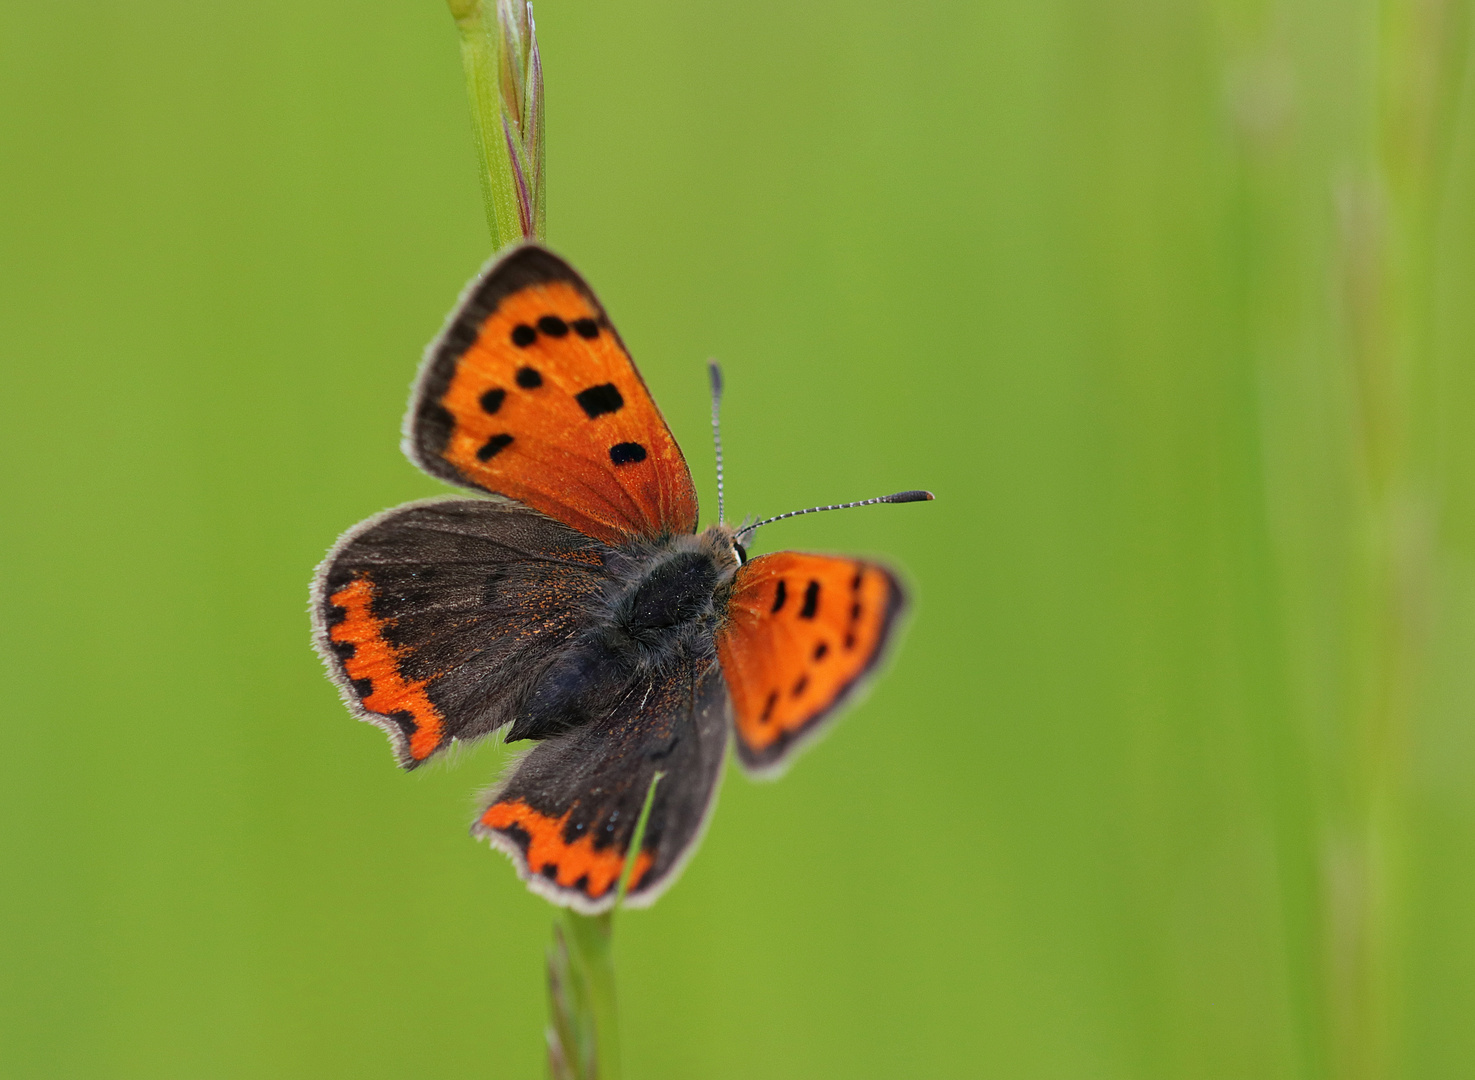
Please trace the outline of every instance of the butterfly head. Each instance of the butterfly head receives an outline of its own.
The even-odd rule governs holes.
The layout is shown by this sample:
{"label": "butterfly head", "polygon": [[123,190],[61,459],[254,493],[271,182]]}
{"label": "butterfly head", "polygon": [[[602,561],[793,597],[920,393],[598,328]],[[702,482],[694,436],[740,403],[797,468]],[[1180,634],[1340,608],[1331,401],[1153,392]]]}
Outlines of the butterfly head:
{"label": "butterfly head", "polygon": [[738,540],[738,529],[726,523],[719,521],[711,526],[700,535],[699,541],[716,562],[724,578],[729,576],[748,561],[746,546]]}

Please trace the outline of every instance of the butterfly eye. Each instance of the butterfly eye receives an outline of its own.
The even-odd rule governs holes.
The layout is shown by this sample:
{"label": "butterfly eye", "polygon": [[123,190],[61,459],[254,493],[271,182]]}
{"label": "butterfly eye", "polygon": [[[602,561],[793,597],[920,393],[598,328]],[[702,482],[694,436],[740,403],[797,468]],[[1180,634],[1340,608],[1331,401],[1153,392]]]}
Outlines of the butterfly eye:
{"label": "butterfly eye", "polygon": [[740,566],[746,563],[748,559],[746,548],[740,543],[734,542],[733,546],[738,558]]}

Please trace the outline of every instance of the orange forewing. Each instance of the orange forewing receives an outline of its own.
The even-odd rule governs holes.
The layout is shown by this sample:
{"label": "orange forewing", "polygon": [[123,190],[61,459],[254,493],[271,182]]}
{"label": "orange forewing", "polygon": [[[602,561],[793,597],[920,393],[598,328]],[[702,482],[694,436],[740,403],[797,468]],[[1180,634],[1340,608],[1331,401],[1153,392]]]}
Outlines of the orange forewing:
{"label": "orange forewing", "polygon": [[744,765],[760,771],[780,764],[794,743],[817,726],[880,658],[894,621],[905,601],[896,577],[877,564],[851,559],[782,551],[754,559],[738,571],[726,622],[717,639],[720,659],[731,694],[738,747]]}
{"label": "orange forewing", "polygon": [[412,457],[436,476],[519,500],[595,538],[614,544],[635,536],[654,537],[695,531],[698,502],[684,458],[625,348],[593,294],[569,266],[539,246],[525,246],[505,257],[476,282],[431,352],[412,406],[408,443]]}

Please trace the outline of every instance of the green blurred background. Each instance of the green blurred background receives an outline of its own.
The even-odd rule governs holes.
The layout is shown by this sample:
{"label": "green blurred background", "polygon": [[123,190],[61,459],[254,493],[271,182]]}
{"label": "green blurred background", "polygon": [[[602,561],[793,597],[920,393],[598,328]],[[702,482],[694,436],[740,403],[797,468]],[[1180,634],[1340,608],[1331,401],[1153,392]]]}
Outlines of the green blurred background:
{"label": "green blurred background", "polygon": [[[616,937],[629,1077],[1458,1077],[1475,1071],[1475,109],[1468,0],[926,0],[917,4],[541,0],[537,12],[548,86],[549,237],[599,288],[690,458],[711,518],[704,358],[726,363],[729,504],[739,516],[926,485],[938,502],[786,522],[762,544],[883,553],[907,569],[918,600],[904,645],[871,696],[775,786],[729,777],[703,851],[655,909],[621,916]],[[0,9],[0,314],[5,755],[0,807],[0,1073],[8,1077],[539,1076],[550,909],[466,833],[474,796],[504,760],[494,745],[409,777],[395,769],[381,733],[349,720],[307,646],[306,582],[337,533],[375,510],[442,490],[400,457],[397,428],[418,354],[487,250],[455,31],[438,2],[9,0]]]}

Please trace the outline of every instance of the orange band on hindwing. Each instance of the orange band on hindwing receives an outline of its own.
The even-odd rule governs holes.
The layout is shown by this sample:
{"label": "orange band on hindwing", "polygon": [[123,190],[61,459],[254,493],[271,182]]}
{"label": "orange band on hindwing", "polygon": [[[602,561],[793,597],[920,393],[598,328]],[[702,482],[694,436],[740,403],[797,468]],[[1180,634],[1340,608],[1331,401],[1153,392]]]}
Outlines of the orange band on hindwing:
{"label": "orange band on hindwing", "polygon": [[347,613],[342,620],[329,628],[328,635],[332,643],[353,645],[353,652],[342,661],[347,677],[356,682],[369,681],[370,692],[359,697],[359,704],[365,709],[395,721],[407,735],[410,756],[417,762],[429,757],[439,746],[444,736],[443,718],[425,691],[430,680],[407,681],[399,668],[399,660],[407,651],[392,644],[383,634],[392,621],[379,618],[372,611],[373,583],[362,574],[334,593],[329,601]]}
{"label": "orange band on hindwing", "polygon": [[[574,808],[557,818],[539,812],[520,799],[495,803],[483,813],[479,824],[509,837],[522,845],[529,872],[548,877],[561,887],[580,890],[592,899],[600,899],[618,881],[625,862],[625,855],[612,846],[596,850],[593,835],[588,833],[572,843],[564,839],[564,831]],[[652,863],[651,853],[642,850],[636,857],[630,884],[631,891],[638,887]]]}

